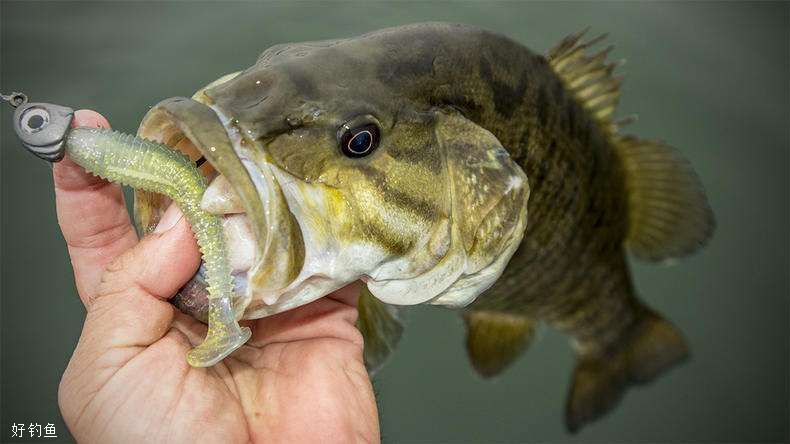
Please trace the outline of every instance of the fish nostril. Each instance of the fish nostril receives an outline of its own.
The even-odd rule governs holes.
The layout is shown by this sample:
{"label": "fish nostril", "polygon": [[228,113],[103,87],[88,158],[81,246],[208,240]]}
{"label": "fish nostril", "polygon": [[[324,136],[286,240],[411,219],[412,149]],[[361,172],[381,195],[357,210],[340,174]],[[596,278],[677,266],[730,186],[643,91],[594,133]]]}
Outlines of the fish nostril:
{"label": "fish nostril", "polygon": [[286,119],[287,124],[292,128],[300,127],[303,123],[303,119],[300,117],[296,115],[289,115]]}

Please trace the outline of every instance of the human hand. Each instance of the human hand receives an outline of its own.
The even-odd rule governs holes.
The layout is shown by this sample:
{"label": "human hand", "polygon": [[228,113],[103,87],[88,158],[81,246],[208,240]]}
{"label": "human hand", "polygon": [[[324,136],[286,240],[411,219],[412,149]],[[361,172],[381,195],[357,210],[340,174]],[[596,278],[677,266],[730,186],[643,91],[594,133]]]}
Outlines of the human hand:
{"label": "human hand", "polygon": [[[185,361],[186,352],[203,339],[207,326],[181,313],[166,301],[194,274],[201,257],[189,225],[175,205],[168,209],[156,231],[139,241],[131,224],[120,187],[91,175],[67,158],[53,166],[58,218],[73,265],[78,293],[87,310],[81,337],[59,386],[59,406],[72,435],[80,442],[326,442],[379,441],[379,433],[375,397],[362,359],[363,338],[355,326],[358,288],[352,285],[303,307],[248,323],[254,332],[250,341],[223,361],[211,368],[192,368]],[[104,118],[91,111],[77,111],[73,125],[110,127]]]}

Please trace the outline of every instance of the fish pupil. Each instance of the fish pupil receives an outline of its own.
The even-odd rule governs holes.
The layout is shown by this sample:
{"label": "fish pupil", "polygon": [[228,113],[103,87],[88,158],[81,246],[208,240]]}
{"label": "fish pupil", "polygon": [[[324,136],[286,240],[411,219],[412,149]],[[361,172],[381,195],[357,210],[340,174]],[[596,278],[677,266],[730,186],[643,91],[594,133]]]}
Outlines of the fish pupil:
{"label": "fish pupil", "polygon": [[363,130],[352,137],[349,143],[349,150],[355,153],[361,154],[369,150],[372,144],[372,134],[367,130]]}

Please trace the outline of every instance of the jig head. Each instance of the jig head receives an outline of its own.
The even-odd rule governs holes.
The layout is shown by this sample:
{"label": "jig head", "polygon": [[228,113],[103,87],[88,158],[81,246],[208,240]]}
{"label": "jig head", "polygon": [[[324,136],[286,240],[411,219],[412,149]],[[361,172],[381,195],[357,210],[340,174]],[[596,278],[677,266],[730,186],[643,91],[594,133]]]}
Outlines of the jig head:
{"label": "jig head", "polygon": [[65,141],[66,136],[70,130],[74,112],[72,108],[46,103],[29,103],[26,94],[14,92],[9,95],[0,94],[1,99],[7,102],[16,109],[14,116],[14,130],[26,149],[38,157],[50,162],[56,162],[62,160],[66,152]]}

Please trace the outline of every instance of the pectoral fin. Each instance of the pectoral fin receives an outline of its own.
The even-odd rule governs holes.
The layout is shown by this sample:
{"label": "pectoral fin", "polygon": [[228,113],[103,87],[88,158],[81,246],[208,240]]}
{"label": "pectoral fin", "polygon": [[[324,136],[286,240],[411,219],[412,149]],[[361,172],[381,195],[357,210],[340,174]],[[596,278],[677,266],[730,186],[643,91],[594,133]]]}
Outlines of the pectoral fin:
{"label": "pectoral fin", "polygon": [[364,361],[369,372],[373,373],[380,368],[397,345],[401,337],[403,329],[402,325],[398,319],[396,308],[382,302],[372,295],[363,284],[358,301],[358,316],[357,327],[364,337]]}
{"label": "pectoral fin", "polygon": [[472,365],[481,376],[486,377],[494,376],[502,371],[518,357],[529,345],[534,333],[534,321],[525,317],[488,311],[467,311],[464,315],[467,327],[467,349]]}

